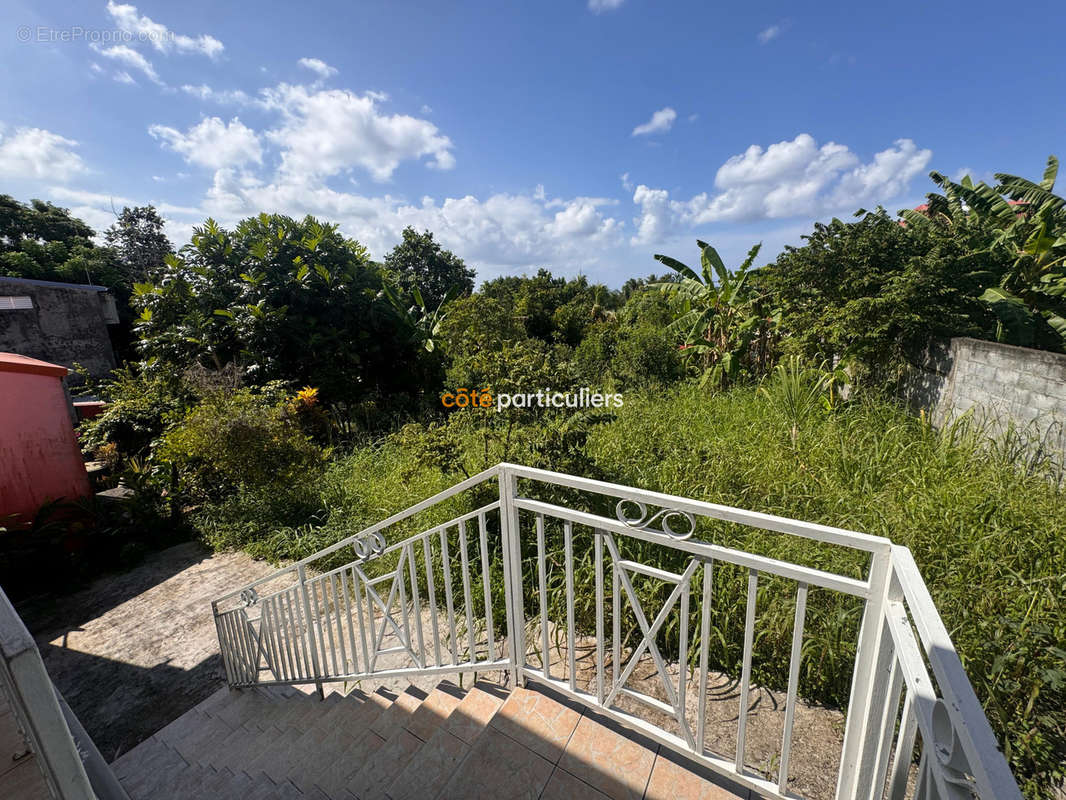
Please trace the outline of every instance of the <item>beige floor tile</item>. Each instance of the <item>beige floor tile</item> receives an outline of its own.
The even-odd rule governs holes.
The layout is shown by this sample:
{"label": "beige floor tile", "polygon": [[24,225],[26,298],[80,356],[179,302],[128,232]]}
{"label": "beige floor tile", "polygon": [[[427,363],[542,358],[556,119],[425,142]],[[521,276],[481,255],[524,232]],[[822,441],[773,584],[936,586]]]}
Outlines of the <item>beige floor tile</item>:
{"label": "beige floor tile", "polygon": [[370,728],[373,732],[385,739],[389,739],[404,725],[421,702],[421,698],[413,693],[406,691],[399,694],[395,700],[371,723]]}
{"label": "beige floor tile", "polygon": [[405,724],[407,730],[423,741],[428,741],[437,729],[460,703],[462,698],[450,692],[439,689],[434,689],[412,714]]}
{"label": "beige floor tile", "polygon": [[674,757],[663,752],[656,758],[645,796],[646,800],[736,800],[748,797],[748,791],[735,785],[736,793],[725,787],[727,781],[708,774],[704,777],[678,762]]}
{"label": "beige floor tile", "polygon": [[387,793],[391,800],[421,800],[434,797],[454,771],[456,767],[470,750],[469,745],[446,731],[439,729],[406,766],[389,788]]}
{"label": "beige floor tile", "polygon": [[467,744],[471,744],[477,736],[489,723],[493,716],[503,704],[504,700],[474,687],[452,712],[445,724],[444,729]]}
{"label": "beige floor tile", "polygon": [[361,800],[374,800],[385,797],[385,791],[404,767],[421,748],[425,743],[407,730],[402,730],[381,746],[360,772],[349,780],[347,788]]}
{"label": "beige floor tile", "polygon": [[655,749],[607,727],[588,716],[583,716],[579,722],[559,763],[560,767],[613,798],[630,800],[640,800],[643,796],[655,758]]}
{"label": "beige floor tile", "polygon": [[541,796],[540,800],[608,800],[608,796],[562,769],[557,767],[552,775]]}
{"label": "beige floor tile", "polygon": [[580,719],[578,712],[541,693],[517,687],[492,719],[491,726],[504,733],[553,763],[557,762]]}
{"label": "beige floor tile", "polygon": [[543,790],[553,770],[551,763],[504,734],[489,727],[484,731],[438,797],[439,800],[536,800]]}

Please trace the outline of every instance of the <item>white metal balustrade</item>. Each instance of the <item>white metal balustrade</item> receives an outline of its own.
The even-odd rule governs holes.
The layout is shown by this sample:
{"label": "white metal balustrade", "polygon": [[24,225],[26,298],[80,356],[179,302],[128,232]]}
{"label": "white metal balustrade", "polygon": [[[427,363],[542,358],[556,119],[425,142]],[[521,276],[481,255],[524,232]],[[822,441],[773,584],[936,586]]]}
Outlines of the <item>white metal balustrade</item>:
{"label": "white metal balustrade", "polygon": [[[862,608],[836,791],[837,800],[963,799],[1010,800],[1021,796],[909,550],[880,537],[516,465],[499,464],[299,562],[221,597],[212,604],[228,683],[235,688],[267,684],[315,684],[389,677],[506,670],[514,683],[531,678],[769,797],[787,798],[789,771],[809,590],[822,590],[856,597]],[[776,775],[768,777],[744,766],[759,586],[770,579],[793,586],[795,606],[782,739]],[[706,746],[709,651],[716,572],[724,566],[747,574],[735,752],[714,753]],[[861,579],[697,539],[701,519],[733,523],[852,550],[866,563]],[[419,515],[488,495],[494,500],[393,542],[389,532],[410,528]],[[636,541],[672,552],[675,571],[628,557]],[[637,665],[651,660],[665,700],[629,686]],[[593,560],[594,598],[577,597],[574,578],[576,559]],[[667,600],[657,608],[644,608],[636,578],[662,583]],[[670,731],[618,706],[623,697],[671,718]],[[580,634],[594,635],[594,665],[582,673],[576,661]],[[593,609],[594,631],[577,631],[577,602]],[[565,638],[565,663],[552,665],[552,639]],[[622,623],[636,628],[637,644],[622,643]],[[689,625],[691,604],[698,603],[698,635]],[[565,505],[544,498],[582,498]],[[591,512],[614,505],[614,516]],[[669,663],[676,657],[679,674],[673,678]]]}

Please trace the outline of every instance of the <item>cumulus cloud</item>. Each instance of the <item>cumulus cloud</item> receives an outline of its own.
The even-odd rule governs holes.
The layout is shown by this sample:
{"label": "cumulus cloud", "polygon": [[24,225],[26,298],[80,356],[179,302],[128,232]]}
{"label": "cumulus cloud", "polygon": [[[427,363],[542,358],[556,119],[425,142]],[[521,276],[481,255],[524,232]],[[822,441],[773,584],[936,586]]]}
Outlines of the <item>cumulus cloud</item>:
{"label": "cumulus cloud", "polygon": [[669,131],[677,117],[676,111],[670,107],[666,107],[653,113],[649,121],[634,128],[632,132],[632,136],[638,136]]}
{"label": "cumulus cloud", "polygon": [[176,129],[161,125],[152,125],[149,129],[150,135],[162,141],[165,146],[183,156],[187,162],[215,169],[226,167],[238,167],[250,162],[261,163],[262,151],[258,135],[235,117],[227,124],[217,117],[207,117],[184,133]]}
{"label": "cumulus cloud", "polygon": [[343,90],[315,90],[308,87],[283,84],[263,92],[265,108],[278,111],[282,117],[282,124],[266,133],[267,138],[281,149],[282,171],[290,175],[329,176],[357,167],[367,170],[375,181],[387,181],[402,161],[432,157],[427,166],[439,169],[451,169],[455,164],[451,140],[430,122],[407,115],[381,113],[377,105],[383,96],[376,93],[357,95]]}
{"label": "cumulus cloud", "polygon": [[723,221],[742,222],[803,216],[814,217],[867,204],[887,201],[903,192],[914,177],[925,169],[931,157],[931,150],[918,148],[911,139],[900,139],[865,163],[846,146],[831,141],[821,146],[808,134],[800,134],[794,140],[779,142],[766,148],[756,145],[729,159],[718,169],[715,180],[716,193],[700,193],[687,201],[669,200],[667,191],[638,185],[633,200],[640,208],[634,242],[648,243],[659,240],[679,224],[696,225]]}
{"label": "cumulus cloud", "polygon": [[345,233],[358,239],[377,255],[383,255],[398,241],[405,226],[432,230],[439,241],[471,263],[477,265],[483,276],[527,267],[594,263],[602,257],[604,248],[618,243],[621,223],[603,213],[600,206],[613,202],[599,198],[547,199],[542,191],[531,194],[497,194],[481,199],[472,195],[438,200],[426,196],[416,203],[390,195],[370,196],[335,190],[321,181],[283,173],[276,174],[273,180],[264,181],[247,171],[226,168],[217,171],[204,203],[205,209],[219,220],[231,222],[265,208],[296,216],[310,214],[339,222]]}
{"label": "cumulus cloud", "polygon": [[325,79],[337,74],[338,70],[320,59],[303,57],[299,59],[297,63],[301,66],[317,74],[323,79]]}
{"label": "cumulus cloud", "polygon": [[30,179],[46,179],[63,182],[88,170],[81,157],[72,150],[79,143],[49,131],[38,128],[16,128],[13,133],[5,136],[0,128],[0,176],[11,178]]}
{"label": "cumulus cloud", "polygon": [[191,36],[174,33],[164,25],[138,13],[136,6],[125,4],[116,4],[112,0],[108,0],[107,10],[117,27],[139,40],[148,43],[156,50],[163,53],[172,52],[202,54],[214,59],[221,55],[225,46],[218,39],[206,34]]}
{"label": "cumulus cloud", "polygon": [[594,13],[600,13],[617,9],[623,4],[624,0],[588,0],[588,8]]}
{"label": "cumulus cloud", "polygon": [[783,26],[779,24],[775,24],[764,29],[757,34],[758,41],[762,44],[766,44],[779,36],[783,31]]}
{"label": "cumulus cloud", "polygon": [[634,190],[633,203],[640,207],[640,215],[635,221],[637,229],[635,234],[631,239],[631,244],[641,244],[664,241],[672,233],[677,215],[671,204],[668,191],[663,189],[653,189],[641,184]]}
{"label": "cumulus cloud", "polygon": [[141,72],[153,82],[162,85],[162,82],[150,61],[137,51],[126,45],[117,45],[109,47],[99,47],[93,48],[103,57],[117,61]]}

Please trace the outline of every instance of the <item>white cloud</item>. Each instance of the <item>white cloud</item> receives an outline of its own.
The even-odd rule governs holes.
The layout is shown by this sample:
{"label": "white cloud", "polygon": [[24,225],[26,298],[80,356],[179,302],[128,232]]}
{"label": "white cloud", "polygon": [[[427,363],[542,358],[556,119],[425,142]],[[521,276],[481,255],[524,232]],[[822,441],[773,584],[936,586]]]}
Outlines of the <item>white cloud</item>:
{"label": "white cloud", "polygon": [[588,9],[595,13],[600,13],[617,9],[623,4],[624,0],[588,0]]}
{"label": "white cloud", "polygon": [[931,150],[918,148],[911,139],[899,139],[889,148],[875,154],[872,161],[864,163],[844,145],[829,142],[819,147],[810,134],[800,134],[794,140],[779,142],[764,149],[756,144],[729,159],[718,169],[715,180],[716,194],[701,193],[686,201],[670,200],[667,190],[638,186],[633,200],[640,208],[634,244],[659,241],[681,225],[700,225],[715,222],[750,222],[765,219],[815,217],[828,213],[854,209],[861,205],[888,201],[905,191],[910,181],[925,168],[931,157]]}
{"label": "white cloud", "polygon": [[183,156],[187,162],[215,169],[238,166],[251,162],[261,163],[262,151],[257,134],[235,117],[227,124],[217,117],[207,117],[184,133],[168,126],[152,125],[149,129],[149,134],[162,141],[164,145]]}
{"label": "white cloud", "polygon": [[118,61],[141,72],[153,82],[162,85],[162,82],[150,61],[137,51],[126,45],[117,45],[106,48],[100,47],[93,48],[103,57]]}
{"label": "white cloud", "polygon": [[433,108],[426,104],[423,104],[420,110],[422,114],[428,115],[433,113]]}
{"label": "white cloud", "polygon": [[72,151],[77,142],[41,128],[17,128],[11,135],[0,135],[0,176],[11,178],[46,179],[62,182],[88,171],[80,156]]}
{"label": "white cloud", "polygon": [[662,241],[672,234],[677,213],[672,209],[668,191],[663,189],[652,189],[642,184],[636,187],[633,198],[633,203],[641,207],[640,215],[635,221],[637,228],[635,235],[631,239],[631,245],[643,244]]}
{"label": "white cloud", "polygon": [[780,36],[783,31],[783,26],[779,24],[775,24],[768,27],[758,33],[757,36],[758,41],[762,44],[767,44],[772,40]]}
{"label": "white cloud", "polygon": [[338,70],[320,59],[303,57],[299,59],[297,63],[301,66],[317,74],[323,79],[325,79],[337,74]]}
{"label": "white cloud", "polygon": [[119,209],[123,206],[132,204],[132,201],[125,197],[109,194],[62,186],[50,186],[49,195],[52,200],[62,203],[106,207],[115,207]]}
{"label": "white cloud", "polygon": [[483,200],[471,195],[439,201],[425,196],[417,204],[389,195],[373,197],[335,190],[318,181],[281,173],[271,182],[263,182],[244,170],[220,169],[204,202],[205,211],[227,224],[264,209],[297,216],[308,214],[339,222],[343,231],[366,245],[379,258],[399,240],[403,227],[430,228],[441,243],[477,267],[481,276],[537,266],[594,264],[603,256],[603,249],[619,242],[622,223],[603,214],[598,207],[608,202],[600,198],[546,199],[542,191],[529,194],[495,194]]}
{"label": "white cloud", "polygon": [[118,28],[132,35],[140,41],[149,43],[158,52],[200,53],[214,59],[221,55],[225,46],[217,39],[205,33],[194,37],[174,33],[164,25],[139,14],[135,6],[126,4],[116,4],[112,0],[108,0],[107,9]]}
{"label": "white cloud", "polygon": [[205,84],[195,85],[186,84],[181,86],[181,90],[188,95],[199,98],[204,101],[213,102],[221,104],[246,105],[253,102],[252,98],[242,90],[217,90]]}
{"label": "white cloud", "polygon": [[638,136],[669,131],[677,117],[676,111],[670,107],[666,107],[653,113],[649,121],[634,128],[632,132],[632,136]]}
{"label": "white cloud", "polygon": [[386,115],[379,112],[377,104],[384,96],[372,92],[361,96],[340,90],[314,90],[307,87],[283,84],[273,89],[263,91],[263,107],[279,111],[283,117],[281,125],[267,132],[266,137],[281,148],[282,171],[293,176],[302,175],[320,177],[330,176],[358,167],[366,169],[376,181],[387,181],[402,161],[431,156],[428,166],[439,169],[451,169],[455,163],[450,139],[429,121],[402,114]]}
{"label": "white cloud", "polygon": [[129,85],[137,85],[136,81],[127,71],[118,71],[113,75],[113,79],[117,82]]}
{"label": "white cloud", "polygon": [[179,246],[189,240],[194,225],[201,223],[207,215],[202,208],[179,206],[150,199],[138,199],[117,195],[58,186],[49,186],[47,193],[49,199],[67,207],[74,216],[85,221],[100,235],[113,223],[124,206],[153,204],[164,220],[166,232],[172,243]]}

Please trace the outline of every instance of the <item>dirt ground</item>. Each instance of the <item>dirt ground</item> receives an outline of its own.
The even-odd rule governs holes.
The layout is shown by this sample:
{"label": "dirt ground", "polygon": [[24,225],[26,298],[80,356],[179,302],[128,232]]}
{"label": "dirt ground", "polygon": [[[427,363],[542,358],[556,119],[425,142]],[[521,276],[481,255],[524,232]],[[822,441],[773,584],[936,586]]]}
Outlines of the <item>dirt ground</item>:
{"label": "dirt ground", "polygon": [[86,588],[66,596],[35,598],[19,605],[19,613],[35,637],[48,672],[108,762],[145,739],[217,690],[223,683],[215,628],[210,608],[211,599],[272,571],[272,567],[240,553],[213,554],[197,543],[188,542],[153,554],[129,572],[101,577]]}

